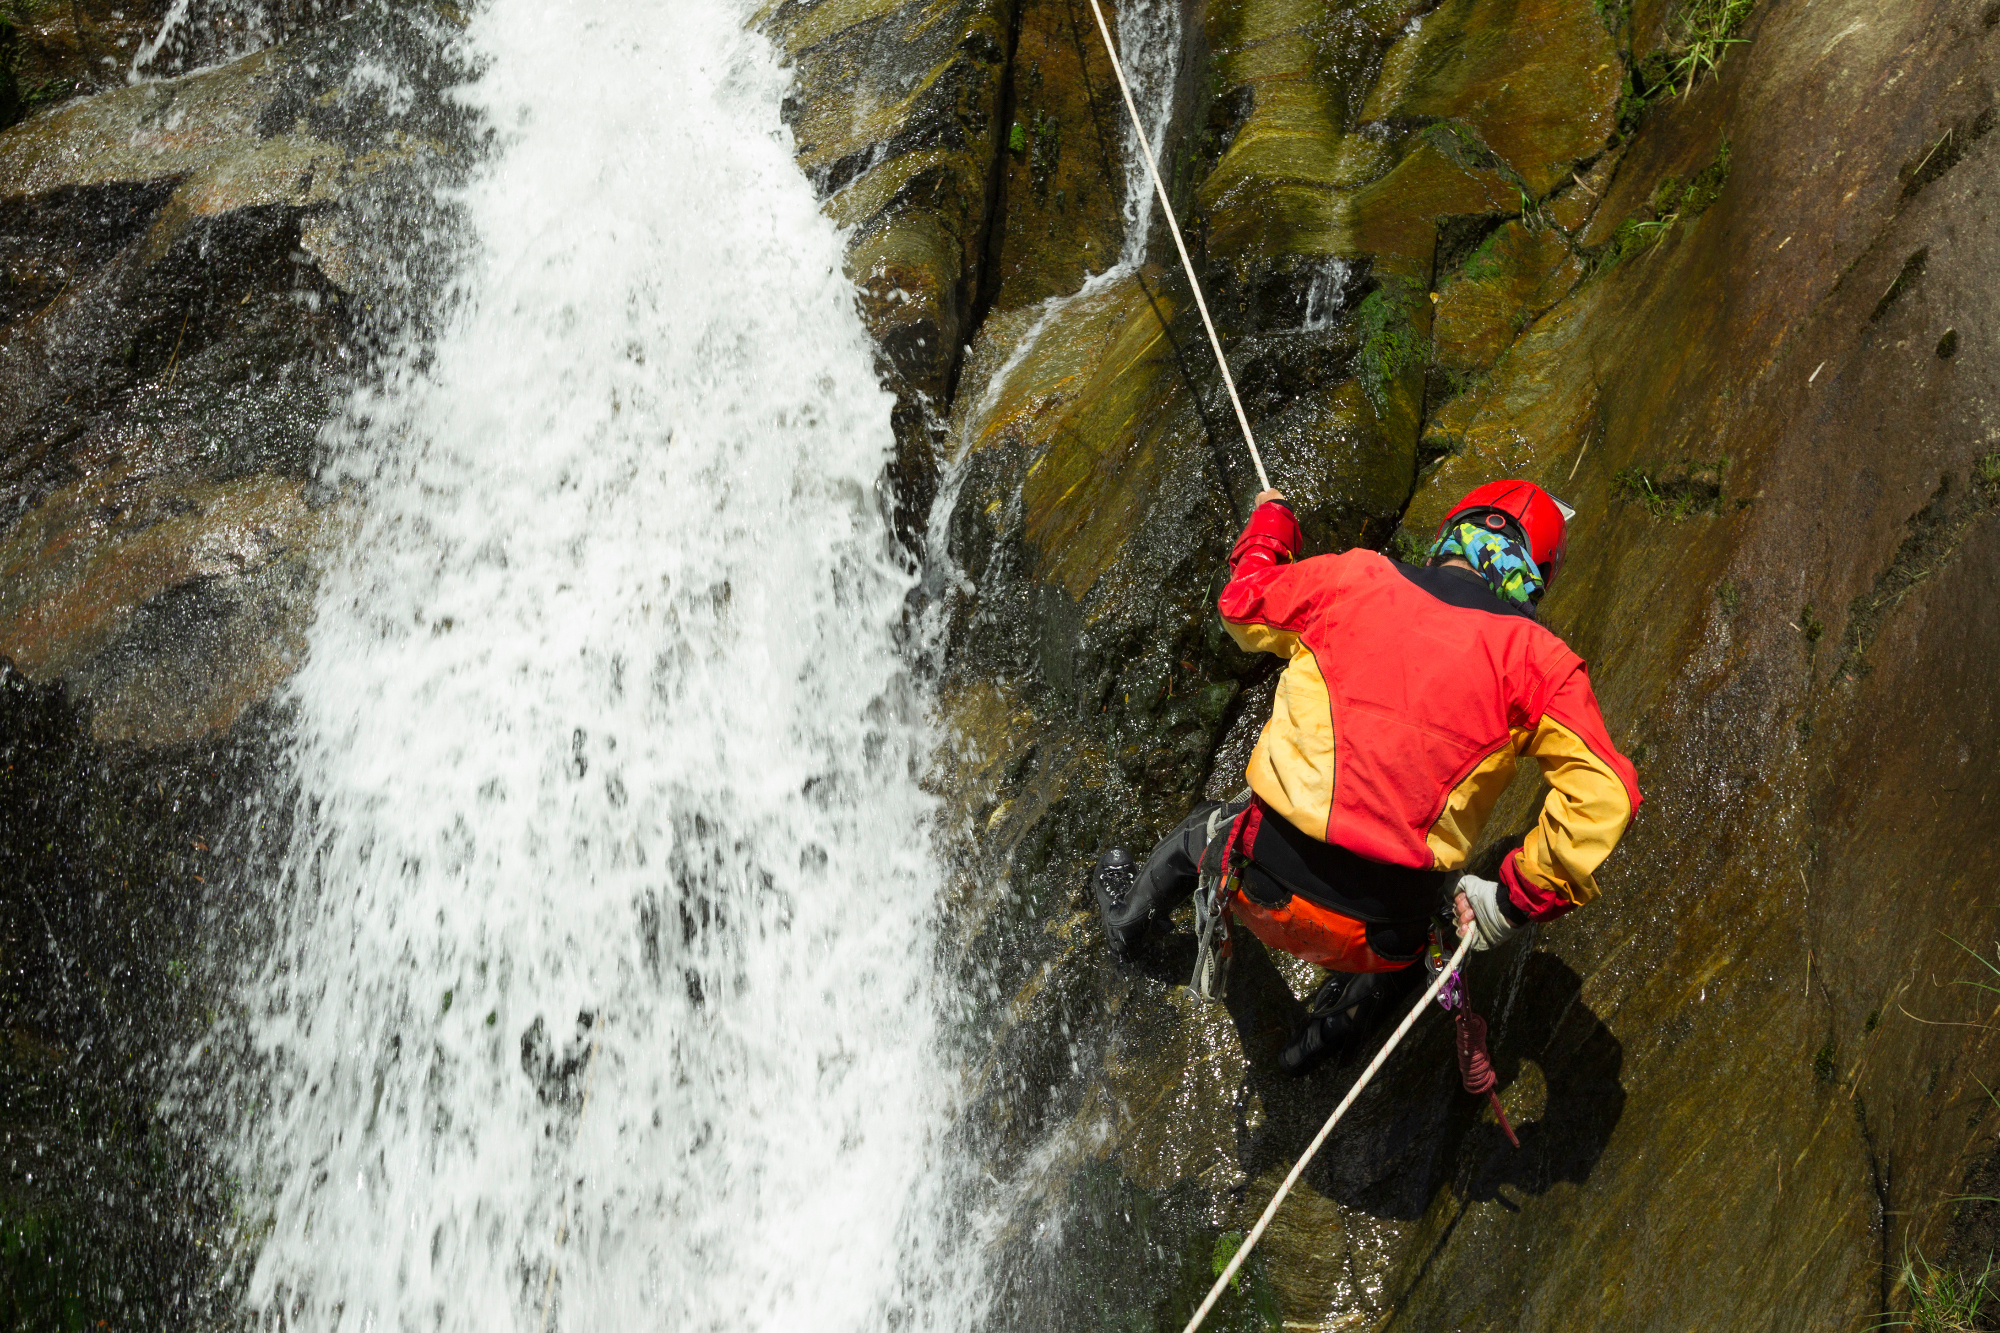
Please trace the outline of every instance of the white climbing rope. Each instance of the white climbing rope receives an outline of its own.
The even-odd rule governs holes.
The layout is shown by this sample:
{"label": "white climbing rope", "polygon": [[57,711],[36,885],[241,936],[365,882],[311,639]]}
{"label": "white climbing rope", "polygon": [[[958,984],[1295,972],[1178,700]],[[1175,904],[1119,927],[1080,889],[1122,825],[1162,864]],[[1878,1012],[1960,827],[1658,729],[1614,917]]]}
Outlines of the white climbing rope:
{"label": "white climbing rope", "polygon": [[1261,490],[1270,490],[1271,486],[1215,328],[1213,324],[1145,130],[1102,10],[1098,0],[1091,0],[1091,6],[1138,140],[1139,148],[1159,199],[1237,419],[1259,479]]}
{"label": "white climbing rope", "polygon": [[1468,929],[1455,952],[1415,1006],[1409,1012],[1335,1109],[1277,1190],[1255,1226],[1227,1264],[1200,1307],[1186,1325],[1183,1333],[1195,1333],[1267,1228],[1279,1206],[1341,1118],[1417,1020],[1460,967],[1471,946],[1474,933]]}

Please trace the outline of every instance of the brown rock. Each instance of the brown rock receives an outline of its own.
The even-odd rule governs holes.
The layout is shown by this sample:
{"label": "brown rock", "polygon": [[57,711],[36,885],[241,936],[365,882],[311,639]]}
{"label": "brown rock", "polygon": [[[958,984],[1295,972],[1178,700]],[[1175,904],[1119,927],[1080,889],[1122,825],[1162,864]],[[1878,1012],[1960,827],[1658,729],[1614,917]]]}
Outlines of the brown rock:
{"label": "brown rock", "polygon": [[1570,184],[1561,188],[1555,198],[1548,203],[1544,211],[1548,220],[1566,233],[1574,236],[1594,217],[1622,154],[1622,149],[1613,149],[1604,153],[1586,172],[1573,172]]}
{"label": "brown rock", "polygon": [[1583,266],[1557,231],[1546,227],[1533,231],[1517,220],[1504,225],[1468,259],[1459,271],[1439,286],[1433,338],[1433,363],[1450,374],[1468,376],[1488,369],[1533,320],[1556,303],[1583,274]]}
{"label": "brown rock", "polygon": [[128,86],[67,103],[0,132],[0,259],[9,279],[0,324],[0,514],[0,656],[36,685],[61,684],[99,738],[166,748],[226,730],[289,673],[311,605],[308,549],[321,520],[304,498],[315,433],[354,364],[358,306],[407,313],[408,290],[368,236],[397,190],[417,195],[406,215],[419,218],[428,189],[416,168],[450,166],[454,122],[430,93],[389,114],[345,78],[354,59],[399,60],[428,49],[408,17],[385,12],[185,78]]}
{"label": "brown rock", "polygon": [[[1983,115],[1981,29],[1945,10],[1813,5],[1769,10],[1753,43],[1730,53],[1721,79],[1649,123],[1623,162],[1596,234],[1731,143],[1729,188],[1644,256],[1615,264],[1542,319],[1441,422],[1456,448],[1413,501],[1405,530],[1420,533],[1465,485],[1503,471],[1540,479],[1580,505],[1567,571],[1547,615],[1589,659],[1608,714],[1654,799],[1607,870],[1604,902],[1539,941],[1583,978],[1594,1009],[1616,1015],[1628,1101],[1590,1177],[1563,1197],[1439,1198],[1413,1242],[1390,1327],[1572,1328],[1579,1310],[1604,1327],[1827,1326],[1863,1322],[1882,1308],[1882,1255],[1914,1250],[1984,1264],[1952,1224],[1950,1201],[1992,1152],[1973,1046],[1984,1011],[1929,981],[1988,976],[1950,941],[1992,938],[1994,905],[1959,888],[1993,876],[2000,815],[1968,772],[2000,743],[1984,683],[2000,643],[1979,607],[2000,587],[1989,531],[2000,508],[1983,468],[2000,433],[1982,393],[1933,351],[1941,329],[1991,317],[1981,257],[1996,241],[1981,203],[1988,139],[1913,191],[1911,170],[1952,128]],[[1632,485],[1640,475],[1670,487],[1717,489],[1712,509],[1658,511]],[[1461,1160],[1461,1179],[1520,1173],[1494,1148]]]}
{"label": "brown rock", "polygon": [[[1124,243],[1123,204],[1128,121],[1088,0],[1022,0],[1008,127],[1010,146],[1002,161],[997,206],[996,267],[987,277],[994,311],[1006,311],[1077,291],[1090,274],[1104,271],[1117,261]],[[1104,4],[1105,18],[1116,34],[1116,7]]]}
{"label": "brown rock", "polygon": [[1530,196],[1539,199],[1569,175],[1572,163],[1596,155],[1612,131],[1623,70],[1616,49],[1594,6],[1586,0],[1447,0],[1386,55],[1383,74],[1361,112],[1367,121],[1437,118],[1460,122],[1512,169]]}

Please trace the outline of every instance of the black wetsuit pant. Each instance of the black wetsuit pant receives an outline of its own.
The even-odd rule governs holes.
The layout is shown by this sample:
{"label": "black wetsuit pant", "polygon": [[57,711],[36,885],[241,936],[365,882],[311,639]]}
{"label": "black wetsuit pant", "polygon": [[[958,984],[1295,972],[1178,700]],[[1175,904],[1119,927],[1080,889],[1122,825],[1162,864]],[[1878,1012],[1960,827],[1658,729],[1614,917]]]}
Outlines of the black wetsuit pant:
{"label": "black wetsuit pant", "polygon": [[[1224,803],[1211,801],[1201,803],[1152,850],[1135,882],[1128,900],[1128,909],[1139,922],[1151,922],[1153,928],[1162,928],[1167,918],[1181,905],[1190,900],[1198,887],[1202,857],[1209,844],[1208,824],[1210,816],[1219,809],[1223,812],[1217,826],[1215,854],[1219,856],[1230,825],[1249,802],[1245,801]],[[1137,923],[1126,933],[1130,942],[1135,944],[1148,927]]]}

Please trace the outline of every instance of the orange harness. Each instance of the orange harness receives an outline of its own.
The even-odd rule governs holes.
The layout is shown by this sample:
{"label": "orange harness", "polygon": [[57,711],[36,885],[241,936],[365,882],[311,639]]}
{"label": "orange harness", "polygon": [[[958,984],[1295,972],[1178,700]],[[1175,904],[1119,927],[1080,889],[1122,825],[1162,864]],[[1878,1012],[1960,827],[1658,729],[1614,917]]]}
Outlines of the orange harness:
{"label": "orange harness", "polygon": [[[1250,801],[1220,837],[1212,837],[1203,861],[1213,857],[1222,874],[1213,899],[1223,905],[1222,917],[1235,916],[1263,943],[1330,970],[1351,973],[1396,971],[1411,965],[1415,959],[1394,960],[1381,955],[1368,943],[1364,921],[1326,908],[1295,894],[1279,907],[1261,905],[1244,891],[1237,869],[1238,846],[1252,838],[1257,805],[1245,791],[1243,800]],[[1225,930],[1220,952],[1225,959],[1229,953]]]}
{"label": "orange harness", "polygon": [[1330,970],[1352,973],[1395,971],[1412,965],[1415,960],[1392,961],[1378,954],[1367,942],[1365,923],[1321,907],[1296,895],[1279,908],[1264,907],[1245,895],[1233,874],[1224,886],[1229,911],[1262,942]]}

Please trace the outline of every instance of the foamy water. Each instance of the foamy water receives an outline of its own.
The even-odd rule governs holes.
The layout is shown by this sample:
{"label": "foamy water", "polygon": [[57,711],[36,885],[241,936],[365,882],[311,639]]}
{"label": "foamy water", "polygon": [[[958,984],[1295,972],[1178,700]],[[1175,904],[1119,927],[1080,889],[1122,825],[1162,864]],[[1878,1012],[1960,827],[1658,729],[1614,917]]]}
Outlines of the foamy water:
{"label": "foamy water", "polygon": [[499,138],[462,200],[472,248],[444,334],[355,408],[326,469],[355,516],[325,574],[307,662],[290,685],[299,817],[288,866],[265,887],[281,905],[276,940],[241,997],[269,1070],[245,1090],[235,1158],[254,1267],[246,1301],[300,1329],[811,1329],[968,1328],[981,1318],[980,1256],[953,1220],[965,1167],[946,1146],[959,1079],[941,1049],[934,913],[941,889],[915,769],[931,744],[894,638],[911,576],[895,553],[875,487],[892,447],[888,409],[840,262],[841,238],[818,211],[778,119],[787,79],[739,5],[490,0],[465,37],[484,74],[463,93]]}

